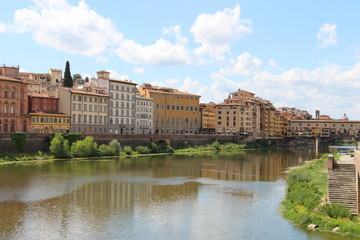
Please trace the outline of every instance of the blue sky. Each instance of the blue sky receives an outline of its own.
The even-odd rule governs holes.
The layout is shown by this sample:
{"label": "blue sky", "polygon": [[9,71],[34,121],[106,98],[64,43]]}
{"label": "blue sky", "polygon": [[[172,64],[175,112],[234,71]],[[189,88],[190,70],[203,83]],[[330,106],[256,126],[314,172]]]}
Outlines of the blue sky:
{"label": "blue sky", "polygon": [[3,2],[0,11],[0,64],[19,65],[22,71],[45,73],[50,68],[64,69],[66,60],[70,62],[72,74],[79,73],[83,76],[94,77],[99,70],[109,70],[113,78],[125,78],[141,84],[147,82],[162,86],[166,86],[201,95],[201,102],[221,102],[229,93],[239,88],[254,92],[257,96],[272,101],[276,107],[287,106],[308,110],[312,115],[317,108],[334,118],[341,118],[346,112],[350,120],[360,120],[360,112],[358,106],[360,99],[360,33],[357,29],[360,24],[360,2],[353,0],[343,2],[335,1],[291,1],[279,0],[269,1],[249,0],[239,1],[225,0],[221,1],[209,0],[140,1],[56,0],[19,0]]}

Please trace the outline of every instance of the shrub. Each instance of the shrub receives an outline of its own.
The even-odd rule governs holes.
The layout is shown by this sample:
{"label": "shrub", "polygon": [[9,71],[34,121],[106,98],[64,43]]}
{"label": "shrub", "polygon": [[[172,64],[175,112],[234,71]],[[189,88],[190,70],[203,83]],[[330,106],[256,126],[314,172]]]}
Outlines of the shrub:
{"label": "shrub", "polygon": [[23,153],[25,149],[26,139],[26,134],[24,133],[15,133],[11,135],[11,141],[17,153]]}
{"label": "shrub", "polygon": [[131,155],[132,153],[133,152],[131,147],[129,146],[125,146],[124,149],[123,149],[126,155]]}
{"label": "shrub", "polygon": [[139,154],[149,154],[151,152],[150,148],[149,148],[146,146],[138,146],[137,145],[136,150]]}
{"label": "shrub", "polygon": [[108,145],[104,144],[100,145],[98,149],[99,155],[104,156],[114,156],[116,152],[114,148]]}
{"label": "shrub", "polygon": [[293,206],[300,205],[306,206],[308,210],[312,210],[314,207],[320,203],[320,198],[321,196],[319,191],[317,187],[307,182],[299,182],[294,184],[291,188],[289,188],[287,193],[287,197],[293,205]]}
{"label": "shrub", "polygon": [[114,150],[114,155],[119,155],[121,151],[121,146],[117,139],[113,139],[109,144],[109,146],[113,148]]}
{"label": "shrub", "polygon": [[160,149],[158,145],[154,142],[152,142],[150,146],[150,149],[152,153],[159,153],[160,151]]}
{"label": "shrub", "polygon": [[213,142],[211,146],[216,150],[220,150],[220,144],[217,140]]}
{"label": "shrub", "polygon": [[328,203],[322,206],[321,205],[319,212],[328,216],[332,218],[346,218],[350,217],[351,213],[350,212],[346,207],[346,206],[342,204],[332,203]]}
{"label": "shrub", "polygon": [[64,139],[68,140],[69,144],[69,146],[72,146],[73,143],[79,140],[82,140],[81,134],[72,133],[68,133],[63,135]]}
{"label": "shrub", "polygon": [[91,157],[98,156],[97,142],[94,142],[94,138],[90,136],[88,136],[83,140],[79,140],[74,143],[73,144],[71,147],[71,153],[76,157]]}
{"label": "shrub", "polygon": [[299,182],[310,182],[312,179],[309,171],[308,171],[301,169],[295,169],[297,170],[293,170],[288,176],[287,181],[288,188],[292,188],[294,184],[295,184]]}
{"label": "shrub", "polygon": [[67,158],[71,156],[70,152],[70,148],[68,140],[65,140],[61,133],[57,133],[53,139],[51,140],[49,149],[52,154],[57,158]]}

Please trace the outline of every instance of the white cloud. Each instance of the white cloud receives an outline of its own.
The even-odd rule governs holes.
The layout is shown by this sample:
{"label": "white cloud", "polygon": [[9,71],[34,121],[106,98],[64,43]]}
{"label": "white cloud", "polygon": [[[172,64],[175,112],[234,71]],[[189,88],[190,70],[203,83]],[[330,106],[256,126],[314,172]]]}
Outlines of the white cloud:
{"label": "white cloud", "polygon": [[154,43],[154,44],[146,46],[141,45],[131,40],[126,40],[122,42],[116,52],[120,58],[128,62],[133,63],[139,64],[158,65],[170,66],[188,64],[191,62],[191,55],[189,50],[183,45],[178,43],[174,44],[161,38]]}
{"label": "white cloud", "polygon": [[[360,79],[360,63],[356,63],[352,68],[345,70],[341,67],[337,66],[325,67],[308,70],[296,68],[290,69],[279,73],[275,73],[265,70],[261,70],[250,76],[244,76],[241,71],[231,73],[237,73],[230,78],[226,74],[227,72],[222,69],[211,75],[213,82],[203,97],[211,101],[220,102],[228,96],[229,92],[233,92],[240,88],[253,92],[260,97],[272,101],[276,107],[284,106],[295,107],[307,110],[312,114],[316,109],[320,109],[323,114],[328,114],[332,117],[339,118],[346,112],[354,119],[360,119],[360,114],[357,106],[360,101],[360,82],[357,80]],[[237,60],[229,70],[234,70],[238,62]]]}
{"label": "white cloud", "polygon": [[220,70],[220,73],[224,75],[242,75],[249,76],[254,74],[260,71],[260,70],[263,65],[263,61],[260,59],[256,57],[250,55],[250,54],[246,52],[237,57],[234,65]]}
{"label": "white cloud", "polygon": [[9,24],[9,31],[21,33],[26,32],[32,32],[33,38],[38,44],[51,47],[72,54],[79,54],[89,56],[96,56],[105,52],[108,47],[119,43],[122,38],[121,34],[117,32],[114,24],[110,19],[102,17],[93,10],[83,1],[79,1],[78,6],[71,6],[64,0],[34,0],[35,6],[30,7],[17,10],[14,14],[13,24]]}
{"label": "white cloud", "polygon": [[177,25],[175,26],[174,26],[167,28],[164,27],[163,30],[163,34],[166,35],[174,35],[178,43],[185,45],[187,43],[188,39],[186,37],[182,36],[181,26]]}
{"label": "white cloud", "polygon": [[0,21],[0,33],[5,32],[7,31],[7,27],[6,24],[5,24]]}
{"label": "white cloud", "polygon": [[109,72],[110,72],[110,78],[113,79],[122,80],[126,80],[131,81],[131,78],[127,75],[119,74],[116,70],[110,69],[112,70],[105,70]]}
{"label": "white cloud", "polygon": [[336,29],[337,25],[333,24],[327,23],[320,27],[319,31],[316,36],[317,36],[318,43],[320,47],[325,47],[333,45],[337,45],[337,44],[338,39]]}
{"label": "white cloud", "polygon": [[227,8],[222,11],[219,11],[214,14],[200,14],[197,18],[190,31],[193,33],[196,42],[201,44],[201,46],[195,50],[195,53],[199,55],[203,55],[207,54],[211,57],[219,60],[223,60],[225,54],[230,52],[230,45],[233,41],[237,40],[246,35],[252,33],[251,24],[251,20],[247,19],[240,19],[240,6],[238,3],[233,9]]}
{"label": "white cloud", "polygon": [[137,67],[135,68],[134,69],[134,73],[141,74],[143,74],[147,71],[142,67]]}

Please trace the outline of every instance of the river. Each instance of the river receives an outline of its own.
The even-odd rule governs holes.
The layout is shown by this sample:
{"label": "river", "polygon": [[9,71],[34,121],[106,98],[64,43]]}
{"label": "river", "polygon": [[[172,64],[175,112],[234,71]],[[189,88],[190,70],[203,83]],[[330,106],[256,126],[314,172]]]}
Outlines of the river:
{"label": "river", "polygon": [[47,240],[69,239],[84,240],[110,239],[143,240],[192,239],[196,240],[231,239],[351,239],[334,235],[309,231],[295,227],[281,216],[279,208],[285,192],[284,171],[289,167],[296,166],[316,157],[312,149],[299,148],[229,153],[145,157],[119,159],[68,161],[61,161],[25,164],[0,165],[0,239]]}

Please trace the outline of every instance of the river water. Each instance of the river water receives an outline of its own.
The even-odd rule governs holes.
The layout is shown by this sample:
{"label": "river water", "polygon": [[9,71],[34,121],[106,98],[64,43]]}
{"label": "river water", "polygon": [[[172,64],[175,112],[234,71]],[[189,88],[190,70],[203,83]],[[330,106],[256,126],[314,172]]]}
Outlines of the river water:
{"label": "river water", "polygon": [[17,164],[0,166],[0,239],[48,240],[57,239],[91,240],[104,239],[136,239],[143,240],[192,239],[196,240],[231,239],[351,239],[334,235],[308,231],[294,226],[281,216],[279,208],[285,192],[284,172],[286,168],[302,164],[306,161],[316,157],[312,149],[294,149],[194,155],[143,157],[138,158],[48,162],[33,164]]}

